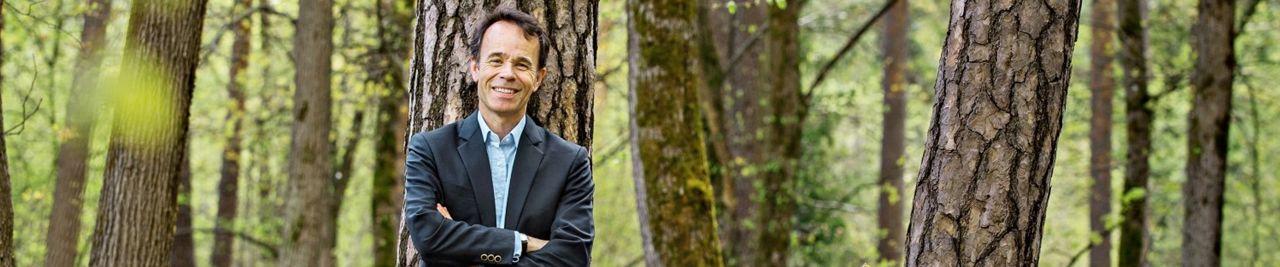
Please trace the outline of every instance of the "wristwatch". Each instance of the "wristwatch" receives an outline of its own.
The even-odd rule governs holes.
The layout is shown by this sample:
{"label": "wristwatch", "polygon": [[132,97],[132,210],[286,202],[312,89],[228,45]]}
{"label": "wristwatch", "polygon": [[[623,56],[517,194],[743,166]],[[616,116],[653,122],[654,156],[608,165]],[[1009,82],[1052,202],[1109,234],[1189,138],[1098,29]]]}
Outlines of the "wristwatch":
{"label": "wristwatch", "polygon": [[520,234],[520,238],[522,249],[521,247],[522,254],[524,254],[528,252],[528,236],[522,233]]}

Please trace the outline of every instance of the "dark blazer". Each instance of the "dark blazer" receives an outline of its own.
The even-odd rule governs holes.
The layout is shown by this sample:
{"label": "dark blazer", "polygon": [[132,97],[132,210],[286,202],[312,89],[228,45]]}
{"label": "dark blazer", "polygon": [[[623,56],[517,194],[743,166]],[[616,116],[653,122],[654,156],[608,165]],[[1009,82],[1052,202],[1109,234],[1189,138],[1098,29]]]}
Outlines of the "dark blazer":
{"label": "dark blazer", "polygon": [[[522,255],[517,265],[588,266],[594,232],[592,206],[594,189],[588,150],[548,132],[528,118],[519,143],[511,177],[505,224],[505,229],[495,227],[496,217],[493,190],[488,159],[476,112],[464,119],[425,133],[414,134],[410,140],[406,160],[405,206],[406,224],[414,246],[423,258],[422,265],[512,264],[515,241],[512,228],[531,237],[550,241],[542,250]],[[446,219],[436,209],[437,202],[448,208],[453,220]]]}

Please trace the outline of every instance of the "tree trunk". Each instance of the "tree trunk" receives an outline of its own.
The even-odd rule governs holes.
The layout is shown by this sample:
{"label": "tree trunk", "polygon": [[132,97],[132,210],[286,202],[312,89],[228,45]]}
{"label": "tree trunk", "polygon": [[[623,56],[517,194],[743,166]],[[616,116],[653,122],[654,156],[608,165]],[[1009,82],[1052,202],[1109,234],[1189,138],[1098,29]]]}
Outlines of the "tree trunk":
{"label": "tree trunk", "polygon": [[904,183],[903,179],[905,158],[905,136],[906,106],[907,102],[905,68],[909,61],[907,28],[909,24],[909,1],[901,0],[895,4],[886,15],[883,28],[882,50],[884,54],[884,67],[883,86],[885,109],[883,115],[880,167],[880,192],[877,219],[880,235],[877,247],[881,262],[896,265],[902,261],[903,241],[905,237],[905,226],[903,220],[904,207],[903,202]]}
{"label": "tree trunk", "polygon": [[754,225],[759,205],[754,184],[760,177],[759,172],[745,172],[747,167],[763,163],[768,157],[761,151],[766,145],[755,140],[757,130],[763,131],[764,115],[758,101],[767,82],[758,67],[763,56],[763,46],[759,45],[768,9],[762,4],[743,4],[730,13],[723,0],[699,0],[699,21],[695,26],[701,28],[698,37],[704,89],[700,94],[707,131],[706,137],[712,181],[718,197],[717,207],[721,245],[725,251],[723,260],[726,265],[746,265],[757,262],[760,230],[746,225]]}
{"label": "tree trunk", "polygon": [[[250,19],[246,18],[236,22],[232,28],[234,39],[232,46],[227,92],[232,102],[226,116],[226,122],[230,128],[222,155],[221,175],[218,186],[218,206],[214,228],[228,230],[234,230],[238,205],[238,192],[240,176],[240,163],[242,132],[245,111],[244,107],[246,97],[243,88],[243,79],[241,74],[247,70],[250,47]],[[234,237],[229,231],[216,231],[213,248],[210,254],[212,266],[224,267],[232,265]],[[241,14],[247,12],[253,6],[253,0],[237,0],[230,14]]]}
{"label": "tree trunk", "polygon": [[[538,90],[530,100],[528,113],[536,123],[567,140],[590,149],[594,116],[592,87],[595,77],[595,65],[597,37],[597,3],[593,1],[565,0],[547,1],[483,1],[473,0],[432,4],[424,0],[417,0],[415,7],[415,26],[408,84],[408,126],[401,140],[405,140],[414,133],[428,131],[463,118],[477,109],[476,86],[465,71],[468,56],[467,47],[472,29],[483,15],[499,6],[511,6],[528,13],[541,22],[548,34],[547,75],[540,88],[554,90]],[[419,260],[401,216],[397,249],[397,266],[413,266]]]}
{"label": "tree trunk", "polygon": [[1111,142],[1114,81],[1111,65],[1112,57],[1111,46],[1114,29],[1114,4],[1109,0],[1094,0],[1091,6],[1091,29],[1092,43],[1090,47],[1090,59],[1091,116],[1089,137],[1090,141],[1090,174],[1093,179],[1089,203],[1090,207],[1089,225],[1092,232],[1088,239],[1091,244],[1089,260],[1089,265],[1093,267],[1104,267],[1111,266],[1110,261],[1111,244],[1105,218],[1111,213]]}
{"label": "tree trunk", "polygon": [[191,201],[191,178],[189,152],[182,161],[178,176],[179,182],[178,209],[178,213],[174,243],[170,253],[171,262],[169,266],[176,267],[191,267],[195,266],[194,246]]}
{"label": "tree trunk", "polygon": [[189,108],[194,85],[199,45],[206,2],[201,0],[164,1],[139,0],[132,3],[120,80],[131,84],[115,89],[114,116],[102,191],[92,245],[90,266],[169,266],[169,253],[173,242],[177,210],[178,177],[186,149]]}
{"label": "tree trunk", "polygon": [[98,99],[98,77],[102,58],[101,51],[105,44],[105,32],[111,9],[109,0],[89,0],[80,38],[80,49],[76,59],[76,71],[72,87],[73,92],[66,105],[67,120],[58,153],[57,164],[57,181],[55,187],[54,202],[50,216],[46,239],[45,266],[58,267],[74,266],[77,253],[83,204],[84,183],[86,178],[87,161],[92,129],[96,123],[96,111],[102,108]]}
{"label": "tree trunk", "polygon": [[947,40],[940,61],[932,119],[915,194],[907,245],[906,266],[1020,266],[1037,265],[1043,224],[1049,197],[1049,187],[1071,70],[1071,56],[1076,36],[1080,2],[1076,0],[1002,2],[984,1],[953,1]]}
{"label": "tree trunk", "polygon": [[1153,111],[1149,105],[1152,99],[1147,89],[1146,38],[1142,8],[1144,0],[1116,1],[1117,9],[1117,19],[1120,24],[1118,36],[1121,47],[1119,59],[1124,70],[1123,83],[1125,94],[1126,165],[1121,202],[1123,220],[1120,231],[1119,266],[1145,266],[1146,236],[1146,204],[1148,197],[1147,190],[1150,171],[1149,159],[1151,148],[1152,122],[1154,118]]}
{"label": "tree trunk", "polygon": [[[724,262],[729,265],[784,265],[789,251],[791,228],[792,209],[781,209],[794,202],[790,181],[794,181],[795,163],[800,156],[798,146],[804,113],[799,86],[798,21],[799,3],[793,3],[784,8],[778,4],[746,4],[731,13],[722,6],[723,1],[700,1],[698,26],[701,30],[697,45],[704,85],[699,86],[708,135],[706,141],[714,171],[712,181],[721,186],[717,192],[723,209],[720,221],[721,244],[728,252]],[[758,68],[762,63],[778,68]]]}
{"label": "tree trunk", "polygon": [[403,178],[405,157],[403,136],[407,123],[407,109],[405,109],[405,76],[404,59],[408,54],[409,41],[401,37],[404,32],[411,31],[413,2],[405,0],[380,0],[376,9],[378,43],[376,48],[377,54],[370,80],[387,91],[379,101],[376,118],[375,149],[378,155],[375,159],[373,179],[373,192],[370,213],[373,222],[374,250],[374,267],[394,266],[397,240],[397,228],[403,206]]}
{"label": "tree trunk", "polygon": [[[15,261],[13,257],[13,251],[14,247],[12,235],[14,227],[13,220],[13,212],[10,179],[8,170],[7,151],[7,147],[4,141],[4,135],[2,130],[0,130],[0,267],[10,267],[15,266]],[[3,20],[4,0],[0,0],[0,31],[2,31],[4,24]],[[3,62],[3,48],[0,48],[0,66]],[[3,101],[0,101],[0,110],[3,110]],[[3,125],[3,116],[0,116],[0,125]],[[4,81],[1,74],[0,76],[0,82]]]}
{"label": "tree trunk", "polygon": [[714,212],[713,191],[709,181],[702,132],[687,129],[701,129],[702,120],[698,101],[698,76],[693,32],[685,30],[694,26],[696,1],[644,1],[632,0],[627,2],[628,24],[629,83],[631,102],[631,133],[634,179],[642,180],[643,193],[636,195],[647,218],[641,222],[641,227],[647,228],[651,234],[650,239],[657,261],[649,264],[663,266],[721,266],[722,262]]}
{"label": "tree trunk", "polygon": [[279,265],[319,266],[324,267],[336,265],[333,251],[336,228],[332,220],[336,213],[331,204],[335,201],[332,153],[333,149],[328,137],[331,130],[331,59],[333,48],[333,33],[334,21],[332,0],[300,1],[296,33],[294,37],[294,56],[296,64],[295,82],[297,86],[293,100],[293,117],[292,140],[289,162],[289,191],[286,203],[285,234],[282,254],[279,260]]}
{"label": "tree trunk", "polygon": [[1188,156],[1186,167],[1187,182],[1184,186],[1185,219],[1183,233],[1183,265],[1188,266],[1217,266],[1221,264],[1222,209],[1228,145],[1229,120],[1232,96],[1233,71],[1236,67],[1234,52],[1234,0],[1201,0],[1198,5],[1199,17],[1193,28],[1193,44],[1197,57],[1191,80],[1193,99],[1192,109],[1189,113]]}

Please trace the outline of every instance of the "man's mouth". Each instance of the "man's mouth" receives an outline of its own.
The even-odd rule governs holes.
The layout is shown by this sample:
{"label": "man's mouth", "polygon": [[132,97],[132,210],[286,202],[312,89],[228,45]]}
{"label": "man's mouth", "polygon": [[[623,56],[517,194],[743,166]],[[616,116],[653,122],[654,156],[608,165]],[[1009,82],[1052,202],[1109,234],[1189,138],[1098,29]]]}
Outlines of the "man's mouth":
{"label": "man's mouth", "polygon": [[501,95],[512,96],[519,91],[513,88],[505,87],[492,87],[492,90],[497,93]]}

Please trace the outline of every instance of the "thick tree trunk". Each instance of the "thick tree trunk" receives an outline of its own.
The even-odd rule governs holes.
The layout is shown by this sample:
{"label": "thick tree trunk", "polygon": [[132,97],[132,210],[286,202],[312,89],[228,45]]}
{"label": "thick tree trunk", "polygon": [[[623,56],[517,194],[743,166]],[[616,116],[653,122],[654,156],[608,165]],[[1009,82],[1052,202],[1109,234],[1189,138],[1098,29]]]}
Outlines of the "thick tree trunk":
{"label": "thick tree trunk", "polygon": [[1219,266],[1221,262],[1223,196],[1226,170],[1233,76],[1236,65],[1234,53],[1234,0],[1201,0],[1198,7],[1199,17],[1193,28],[1193,46],[1197,55],[1195,67],[1191,80],[1193,99],[1192,109],[1189,113],[1188,156],[1186,167],[1187,180],[1184,189],[1185,216],[1183,234],[1183,264],[1187,266]]}
{"label": "thick tree trunk", "polygon": [[199,45],[206,3],[202,0],[165,1],[139,0],[132,3],[129,26],[123,58],[122,81],[133,83],[116,89],[113,121],[105,174],[93,240],[90,266],[164,266],[169,264],[168,254],[173,241],[177,210],[178,177],[186,149],[189,108],[194,84]]}
{"label": "thick tree trunk", "polygon": [[334,9],[332,0],[300,1],[296,35],[294,40],[296,67],[295,81],[297,88],[293,99],[293,117],[292,140],[289,162],[289,191],[285,212],[285,231],[282,255],[279,259],[279,265],[314,266],[335,266],[333,250],[336,230],[332,220],[335,214],[332,204],[335,200],[332,153],[333,149],[328,137],[331,130],[331,59],[333,48]]}
{"label": "thick tree trunk", "polygon": [[1146,191],[1150,174],[1149,158],[1151,149],[1152,122],[1155,116],[1150,106],[1151,97],[1147,89],[1148,71],[1146,65],[1146,31],[1143,25],[1143,0],[1131,1],[1116,1],[1117,8],[1116,13],[1120,27],[1117,33],[1121,47],[1119,57],[1124,72],[1123,83],[1125,98],[1126,162],[1121,203],[1123,221],[1120,226],[1119,266],[1145,266],[1146,236],[1146,203],[1149,195]]}
{"label": "thick tree trunk", "polygon": [[953,1],[948,34],[939,66],[932,124],[928,133],[909,228],[906,266],[1024,266],[1037,264],[1057,140],[1060,132],[1071,67],[1071,55],[1076,37],[1080,0],[1064,0],[1005,2],[981,1]]}
{"label": "thick tree trunk", "polygon": [[46,242],[45,266],[58,267],[66,267],[74,265],[77,252],[81,222],[80,218],[83,205],[83,196],[91,132],[96,123],[96,111],[101,108],[101,103],[97,100],[99,69],[102,59],[101,51],[105,44],[105,32],[111,9],[109,0],[91,0],[87,2],[89,9],[84,15],[83,29],[80,38],[80,48],[76,60],[76,72],[71,89],[77,93],[72,93],[66,105],[67,120],[57,156],[57,181],[55,186],[54,201],[47,231]]}
{"label": "thick tree trunk", "polygon": [[909,1],[901,0],[895,4],[885,16],[881,45],[884,56],[883,86],[884,100],[880,165],[880,191],[877,218],[880,235],[877,247],[881,262],[898,265],[903,259],[905,232],[903,220],[904,207],[903,202],[904,183],[903,179],[905,158],[905,123],[907,114],[906,79],[905,68],[909,61],[907,28],[909,24]]}
{"label": "thick tree trunk", "polygon": [[411,30],[413,2],[405,0],[380,0],[376,9],[378,38],[377,59],[371,69],[376,70],[370,76],[373,82],[386,91],[379,101],[376,118],[375,149],[378,155],[375,159],[373,182],[373,192],[370,213],[373,222],[374,250],[374,267],[394,266],[397,240],[397,228],[403,206],[403,183],[402,178],[405,159],[403,134],[407,125],[407,110],[405,106],[405,58],[408,54],[409,41],[401,35]]}
{"label": "thick tree trunk", "polygon": [[[7,151],[7,147],[4,141],[4,134],[0,130],[0,267],[10,267],[15,266],[15,261],[13,257],[13,250],[14,248],[12,236],[13,232],[13,212],[10,179],[8,170]],[[0,30],[2,30],[4,25],[3,21],[4,0],[0,0]],[[3,48],[0,48],[0,65],[3,65]],[[3,116],[0,116],[0,125],[3,125]],[[2,101],[0,101],[0,110],[3,110]],[[0,81],[3,81],[1,74]],[[4,93],[0,92],[0,96]]]}
{"label": "thick tree trunk", "polygon": [[[401,140],[405,140],[414,133],[428,131],[463,118],[477,109],[476,86],[466,74],[467,48],[472,29],[483,16],[499,6],[510,6],[530,14],[541,22],[548,34],[547,75],[539,90],[530,100],[528,112],[535,122],[567,140],[590,149],[594,116],[592,87],[595,77],[595,65],[597,38],[597,2],[576,0],[536,1],[484,1],[470,0],[455,2],[436,3],[418,0],[415,6],[414,39],[408,84],[408,127]],[[409,235],[401,220],[398,236],[397,255],[397,266],[414,266],[419,258],[408,239]]]}
{"label": "thick tree trunk", "polygon": [[702,120],[698,101],[698,77],[693,32],[686,30],[694,26],[696,3],[692,1],[644,1],[632,0],[627,2],[628,24],[629,83],[631,102],[631,133],[634,179],[642,179],[643,195],[638,194],[637,199],[648,218],[640,224],[651,233],[650,239],[657,261],[648,263],[663,266],[718,266],[722,263],[714,210],[713,190],[709,180],[702,133],[687,129],[701,129]]}
{"label": "thick tree trunk", "polygon": [[[1111,212],[1111,143],[1114,84],[1113,71],[1111,66],[1112,58],[1111,46],[1114,29],[1114,5],[1111,0],[1094,0],[1091,6],[1091,29],[1092,43],[1090,47],[1090,59],[1091,116],[1089,137],[1090,141],[1090,174],[1093,179],[1092,183],[1089,203],[1090,207],[1089,225],[1092,233],[1089,239],[1091,243],[1089,259],[1089,265],[1093,267],[1104,267],[1111,266],[1110,261],[1111,243],[1105,219]],[[1093,238],[1100,238],[1096,242]]]}
{"label": "thick tree trunk", "polygon": [[189,151],[187,157],[182,160],[179,175],[178,216],[173,246],[170,253],[171,262],[169,266],[176,267],[191,267],[195,266],[194,243],[193,232],[191,201],[191,179]]}
{"label": "thick tree trunk", "polygon": [[[226,122],[231,130],[223,132],[228,134],[222,156],[221,176],[218,186],[218,206],[215,224],[216,229],[234,230],[238,205],[238,192],[240,176],[240,158],[242,147],[242,126],[245,119],[245,95],[242,74],[248,67],[248,58],[250,50],[250,19],[244,19],[234,24],[232,28],[234,39],[232,46],[227,92],[231,101],[227,115]],[[222,267],[231,266],[234,256],[232,248],[234,243],[234,236],[228,231],[216,231],[213,248],[210,254],[210,260],[213,266]],[[237,0],[230,14],[240,14],[248,11],[253,6],[253,0]]]}

